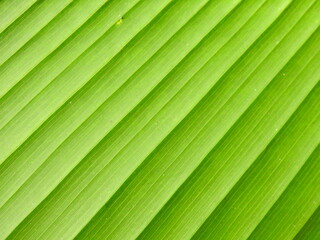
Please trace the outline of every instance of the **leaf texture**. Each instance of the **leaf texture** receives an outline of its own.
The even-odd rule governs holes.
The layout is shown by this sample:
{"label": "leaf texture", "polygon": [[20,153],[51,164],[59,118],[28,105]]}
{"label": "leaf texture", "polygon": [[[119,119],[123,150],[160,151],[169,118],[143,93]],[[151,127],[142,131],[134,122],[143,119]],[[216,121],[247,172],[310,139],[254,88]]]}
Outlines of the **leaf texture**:
{"label": "leaf texture", "polygon": [[316,0],[164,0],[160,1],[148,0],[2,0],[0,4],[0,76],[0,239],[236,239],[319,239],[320,180],[320,2]]}

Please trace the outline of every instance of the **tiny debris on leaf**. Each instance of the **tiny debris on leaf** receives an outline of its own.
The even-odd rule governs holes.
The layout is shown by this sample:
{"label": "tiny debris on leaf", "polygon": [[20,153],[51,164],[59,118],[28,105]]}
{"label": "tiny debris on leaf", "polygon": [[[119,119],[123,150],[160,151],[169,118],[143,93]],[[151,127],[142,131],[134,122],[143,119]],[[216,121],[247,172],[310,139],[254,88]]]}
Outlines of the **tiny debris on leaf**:
{"label": "tiny debris on leaf", "polygon": [[117,22],[115,23],[118,25],[119,25],[123,23],[123,17],[121,16],[119,16],[119,18]]}

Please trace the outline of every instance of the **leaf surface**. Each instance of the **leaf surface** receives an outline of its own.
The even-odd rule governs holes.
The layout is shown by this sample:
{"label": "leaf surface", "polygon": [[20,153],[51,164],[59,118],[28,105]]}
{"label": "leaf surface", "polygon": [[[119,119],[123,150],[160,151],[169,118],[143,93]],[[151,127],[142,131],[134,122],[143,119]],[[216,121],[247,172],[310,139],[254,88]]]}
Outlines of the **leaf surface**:
{"label": "leaf surface", "polygon": [[320,177],[320,111],[320,2],[315,0],[197,0],[165,0],[161,1],[139,0],[25,0],[2,0],[0,6],[0,88],[0,239],[251,239],[317,239],[319,235]]}

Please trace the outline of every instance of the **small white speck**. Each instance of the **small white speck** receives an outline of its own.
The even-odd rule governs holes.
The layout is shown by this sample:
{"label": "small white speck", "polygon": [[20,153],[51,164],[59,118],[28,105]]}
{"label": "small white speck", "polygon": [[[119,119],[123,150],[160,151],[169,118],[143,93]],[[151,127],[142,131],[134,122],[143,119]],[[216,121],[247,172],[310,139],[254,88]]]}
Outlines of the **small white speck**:
{"label": "small white speck", "polygon": [[284,76],[287,74],[283,73],[281,74]]}
{"label": "small white speck", "polygon": [[276,128],[275,131],[278,131],[278,128]]}
{"label": "small white speck", "polygon": [[257,90],[255,87],[254,91],[256,92]]}

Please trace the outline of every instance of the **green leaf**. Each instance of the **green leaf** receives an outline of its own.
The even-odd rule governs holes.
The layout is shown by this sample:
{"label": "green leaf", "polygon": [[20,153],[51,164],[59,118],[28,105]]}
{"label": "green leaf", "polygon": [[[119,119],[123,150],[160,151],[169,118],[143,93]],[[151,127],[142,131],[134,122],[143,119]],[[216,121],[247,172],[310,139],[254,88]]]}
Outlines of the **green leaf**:
{"label": "green leaf", "polygon": [[319,20],[320,2],[315,0],[161,0],[64,0],[12,1],[2,0],[0,4],[0,88],[0,239],[242,239],[319,239],[320,180],[320,35]]}

